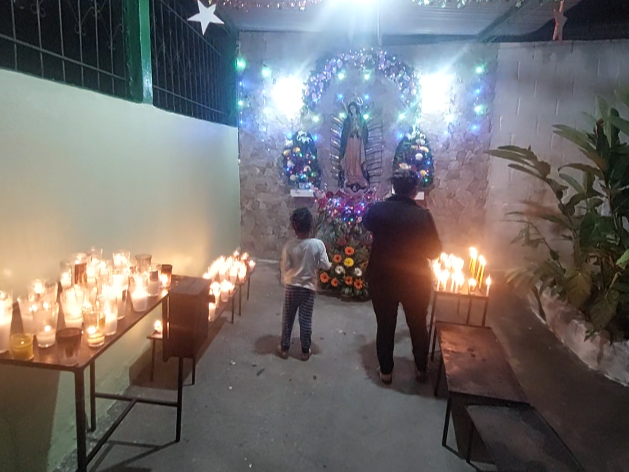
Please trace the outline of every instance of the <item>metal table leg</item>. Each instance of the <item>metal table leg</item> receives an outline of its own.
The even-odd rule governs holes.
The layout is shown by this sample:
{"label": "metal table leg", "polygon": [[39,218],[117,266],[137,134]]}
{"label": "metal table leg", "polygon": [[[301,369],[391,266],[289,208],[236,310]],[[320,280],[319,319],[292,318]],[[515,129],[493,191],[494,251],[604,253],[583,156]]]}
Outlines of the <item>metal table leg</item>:
{"label": "metal table leg", "polygon": [[152,338],[152,351],[151,360],[150,377],[150,381],[153,382],[154,380],[155,363],[156,347],[156,340]]}
{"label": "metal table leg", "polygon": [[487,316],[489,299],[487,298],[485,301],[484,309],[483,313],[482,322],[482,327],[485,327],[486,325],[486,320]]}
{"label": "metal table leg", "polygon": [[95,362],[92,362],[89,367],[90,377],[90,427],[89,431],[93,433],[96,429],[96,403],[95,380]]}
{"label": "metal table leg", "polygon": [[243,287],[241,284],[238,289],[239,295],[239,316],[242,316],[242,291]]}
{"label": "metal table leg", "polygon": [[450,417],[451,411],[451,401],[452,401],[450,396],[448,396],[448,400],[447,404],[445,420],[442,441],[442,446],[446,448],[448,434]]}
{"label": "metal table leg", "polygon": [[473,421],[470,426],[470,430],[468,442],[467,454],[466,458],[466,462],[471,465],[472,445],[474,436],[475,428]]}
{"label": "metal table leg", "polygon": [[[433,334],[434,325],[435,319],[436,304],[437,298],[437,292],[434,292],[433,296],[433,300],[429,321],[429,334],[428,332],[429,348],[430,348],[431,339]],[[434,357],[434,346],[433,348],[433,359]]]}
{"label": "metal table leg", "polygon": [[234,324],[235,306],[235,296],[232,296],[231,299],[231,324]]}
{"label": "metal table leg", "polygon": [[472,304],[472,300],[471,297],[468,301],[468,309],[467,314],[466,325],[470,325],[471,316]]}
{"label": "metal table leg", "polygon": [[177,408],[176,431],[176,442],[180,442],[181,438],[182,411],[183,401],[183,358],[178,358],[178,375]]}
{"label": "metal table leg", "polygon": [[247,287],[247,300],[249,300],[250,296],[251,277],[248,278]]}
{"label": "metal table leg", "polygon": [[434,360],[434,357],[436,349],[437,336],[437,332],[436,327],[433,331],[432,348],[431,357],[431,361]]}
{"label": "metal table leg", "polygon": [[192,385],[195,385],[196,381],[196,357],[193,357],[192,360]]}
{"label": "metal table leg", "polygon": [[85,395],[84,374],[84,370],[74,371],[75,389],[75,417],[76,425],[77,447],[77,472],[87,472],[87,467],[88,463],[87,458],[86,431]]}
{"label": "metal table leg", "polygon": [[442,371],[444,368],[444,364],[443,357],[441,357],[440,360],[437,375],[435,388],[434,392],[434,396],[437,397],[439,392],[439,389],[441,381]]}

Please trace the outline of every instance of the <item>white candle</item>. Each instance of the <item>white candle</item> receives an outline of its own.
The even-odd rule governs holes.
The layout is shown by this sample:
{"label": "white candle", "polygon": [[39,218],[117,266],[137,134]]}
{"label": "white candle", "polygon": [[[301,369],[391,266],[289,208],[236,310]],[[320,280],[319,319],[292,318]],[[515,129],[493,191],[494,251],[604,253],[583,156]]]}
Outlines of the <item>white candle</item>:
{"label": "white candle", "polygon": [[10,345],[11,316],[1,316],[4,314],[0,313],[0,353],[3,353],[9,350]]}
{"label": "white candle", "polygon": [[90,285],[94,285],[96,282],[96,269],[93,264],[90,264],[87,268],[87,283]]}
{"label": "white candle", "polygon": [[66,290],[70,288],[72,284],[72,278],[70,273],[68,272],[63,272],[61,275],[60,280],[63,290]]}
{"label": "white candle", "polygon": [[475,290],[477,285],[476,279],[472,278],[471,277],[468,281],[468,293],[472,294]]}
{"label": "white candle", "polygon": [[46,324],[43,329],[36,334],[37,343],[40,348],[47,348],[55,344],[56,329]]}
{"label": "white candle", "polygon": [[486,292],[486,296],[489,296],[489,293],[492,281],[490,276],[488,276],[486,280],[486,284],[487,288]]}
{"label": "white candle", "polygon": [[234,284],[237,282],[238,276],[238,267],[236,266],[232,266],[232,267],[230,270],[230,275],[229,279],[232,284]]}
{"label": "white candle", "polygon": [[103,308],[105,313],[105,325],[104,334],[107,336],[111,336],[115,334],[117,330],[118,314],[118,308],[117,299],[113,298],[111,299],[107,299],[103,302],[104,306]]}
{"label": "white candle", "polygon": [[156,334],[162,335],[163,333],[163,326],[161,320],[157,320],[154,324],[154,330]]}
{"label": "white candle", "polygon": [[252,260],[250,260],[248,264],[249,265],[249,269],[252,271],[253,271],[256,265],[256,262]]}
{"label": "white candle", "polygon": [[228,301],[234,286],[231,282],[225,281],[221,284],[221,300],[222,302],[226,302]]}
{"label": "white candle", "polygon": [[209,312],[208,319],[209,321],[213,321],[216,311],[216,303],[209,303]]}
{"label": "white candle", "polygon": [[137,288],[131,295],[132,304],[134,311],[138,312],[142,312],[146,310],[148,305],[148,292],[143,288]]}
{"label": "white candle", "polygon": [[151,296],[156,296],[159,294],[160,290],[160,281],[158,277],[157,279],[153,280],[149,280],[147,288],[148,295]]}
{"label": "white candle", "polygon": [[111,336],[115,334],[117,330],[117,324],[118,318],[117,313],[118,312],[114,313],[111,311],[107,312],[106,311],[105,330],[105,336]]}
{"label": "white candle", "polygon": [[18,297],[18,301],[22,323],[23,330],[24,334],[35,335],[35,330],[34,323],[33,312],[36,308],[36,306],[30,303],[27,297]]}

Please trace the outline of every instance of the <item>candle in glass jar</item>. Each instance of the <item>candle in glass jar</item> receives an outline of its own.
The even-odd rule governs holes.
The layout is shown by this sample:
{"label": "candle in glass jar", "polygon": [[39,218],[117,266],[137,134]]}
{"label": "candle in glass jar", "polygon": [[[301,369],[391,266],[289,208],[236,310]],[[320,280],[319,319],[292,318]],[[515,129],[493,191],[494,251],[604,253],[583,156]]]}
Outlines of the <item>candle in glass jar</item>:
{"label": "candle in glass jar", "polygon": [[87,255],[83,254],[75,254],[74,256],[73,269],[74,279],[73,281],[75,285],[81,285],[87,283]]}
{"label": "candle in glass jar", "polygon": [[119,251],[113,254],[113,263],[116,268],[121,269],[125,268],[129,265],[130,253],[129,251]]}
{"label": "candle in glass jar", "polygon": [[208,307],[209,309],[208,321],[213,321],[216,311],[216,303],[209,303]]}
{"label": "candle in glass jar", "polygon": [[72,278],[70,273],[68,272],[63,272],[61,275],[60,280],[60,284],[61,282],[62,289],[66,290],[70,288],[72,285]]}
{"label": "candle in glass jar", "polygon": [[99,297],[99,307],[104,311],[105,317],[105,323],[104,334],[107,336],[111,336],[115,334],[117,330],[118,314],[118,306],[117,299],[115,298]]}
{"label": "candle in glass jar", "polygon": [[137,312],[142,312],[146,310],[148,305],[148,292],[142,287],[138,287],[132,292],[131,297],[132,302],[133,310]]}
{"label": "candle in glass jar", "polygon": [[98,347],[104,345],[105,336],[97,327],[93,326],[89,326],[86,331],[87,333],[87,338],[88,346],[93,347]]}
{"label": "candle in glass jar", "polygon": [[36,333],[37,345],[41,348],[46,348],[50,347],[54,345],[56,341],[56,329],[49,325],[45,325],[43,328]]}
{"label": "candle in glass jar", "polygon": [[161,285],[159,272],[156,268],[152,267],[149,271],[149,276],[147,290],[149,297],[157,296],[160,291],[160,285]]}
{"label": "candle in glass jar", "polygon": [[228,301],[232,291],[234,289],[234,285],[230,282],[228,281],[224,281],[221,285],[221,300],[222,302],[226,302]]}
{"label": "candle in glass jar", "polygon": [[6,315],[6,311],[4,314],[0,312],[0,353],[3,353],[9,350],[10,346],[10,337],[11,323],[12,317]]}
{"label": "candle in glass jar", "polygon": [[156,334],[161,335],[163,334],[163,325],[161,320],[157,320],[154,324],[154,330]]}
{"label": "candle in glass jar", "polygon": [[31,303],[28,297],[18,297],[18,302],[22,324],[23,331],[25,334],[34,335],[35,331],[33,313],[36,309],[36,305]]}
{"label": "candle in glass jar", "polygon": [[250,260],[248,264],[250,272],[251,271],[253,271],[255,269],[256,263],[254,260]]}
{"label": "candle in glass jar", "polygon": [[34,355],[33,348],[33,338],[31,335],[19,333],[20,334],[12,334],[10,341],[10,348],[13,359],[27,361],[33,359]]}

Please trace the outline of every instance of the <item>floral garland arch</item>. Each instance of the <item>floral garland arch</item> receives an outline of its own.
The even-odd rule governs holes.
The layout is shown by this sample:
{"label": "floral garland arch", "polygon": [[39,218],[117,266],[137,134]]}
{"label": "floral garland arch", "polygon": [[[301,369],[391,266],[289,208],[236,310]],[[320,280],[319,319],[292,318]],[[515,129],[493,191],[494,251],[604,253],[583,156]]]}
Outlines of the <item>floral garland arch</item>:
{"label": "floral garland arch", "polygon": [[318,103],[331,84],[336,79],[341,81],[344,77],[348,68],[356,68],[371,76],[371,74],[389,79],[397,85],[401,95],[401,99],[405,106],[412,115],[417,115],[419,111],[419,86],[415,76],[415,69],[385,51],[379,51],[362,49],[337,54],[327,58],[323,58],[317,61],[317,66],[311,73],[306,82],[303,98],[302,116],[316,111]]}

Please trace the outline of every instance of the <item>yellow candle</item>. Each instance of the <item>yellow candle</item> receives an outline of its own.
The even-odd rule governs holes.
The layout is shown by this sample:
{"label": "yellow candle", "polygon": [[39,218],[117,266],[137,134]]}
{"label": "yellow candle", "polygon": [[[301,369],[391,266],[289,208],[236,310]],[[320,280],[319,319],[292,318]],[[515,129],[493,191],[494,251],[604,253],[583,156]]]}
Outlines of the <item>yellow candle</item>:
{"label": "yellow candle", "polygon": [[30,335],[23,334],[12,334],[10,341],[10,347],[11,353],[14,359],[27,361],[33,359],[34,355],[33,348],[33,337]]}
{"label": "yellow candle", "polygon": [[470,253],[470,261],[469,266],[470,274],[474,276],[475,275],[476,265],[476,261],[478,257],[478,250],[473,247],[471,247],[469,251]]}
{"label": "yellow candle", "polygon": [[479,265],[477,275],[477,281],[480,289],[481,287],[482,289],[482,285],[485,267],[486,266],[486,262],[485,258],[481,255],[478,260]]}

